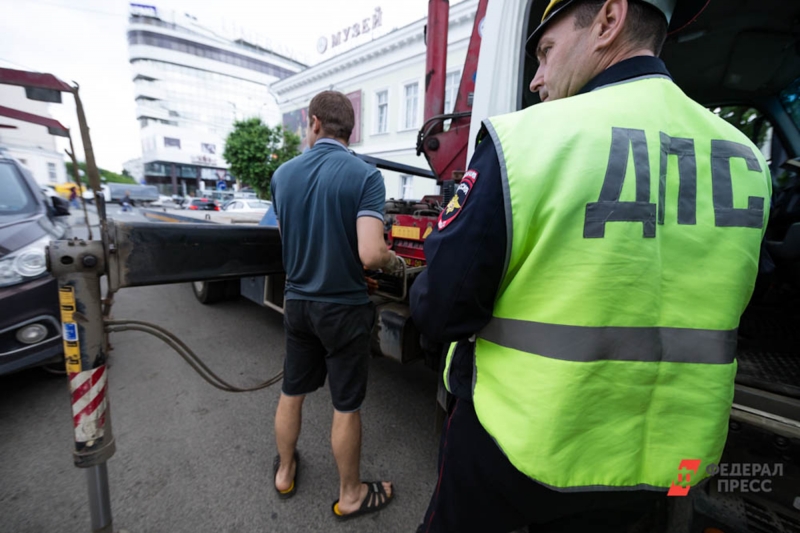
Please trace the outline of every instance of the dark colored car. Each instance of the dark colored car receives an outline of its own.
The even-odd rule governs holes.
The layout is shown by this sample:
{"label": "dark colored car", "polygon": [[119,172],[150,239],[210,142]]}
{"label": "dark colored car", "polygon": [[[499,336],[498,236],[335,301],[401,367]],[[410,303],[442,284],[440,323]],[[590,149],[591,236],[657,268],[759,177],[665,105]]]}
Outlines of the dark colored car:
{"label": "dark colored car", "polygon": [[70,230],[67,222],[69,213],[66,200],[44,196],[29,172],[15,160],[8,158],[0,150],[0,375],[36,366],[58,363],[63,360],[63,351],[56,279],[48,274],[46,267],[45,250],[51,240],[68,238]]}
{"label": "dark colored car", "polygon": [[215,211],[219,211],[220,209],[219,205],[213,200],[206,198],[193,198],[190,202],[187,208],[190,210],[200,210]]}

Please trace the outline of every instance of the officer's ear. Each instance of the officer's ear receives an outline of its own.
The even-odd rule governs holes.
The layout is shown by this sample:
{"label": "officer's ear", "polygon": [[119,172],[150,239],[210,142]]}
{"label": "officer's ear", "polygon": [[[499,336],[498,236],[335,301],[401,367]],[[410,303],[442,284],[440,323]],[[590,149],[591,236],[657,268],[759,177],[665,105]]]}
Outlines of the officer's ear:
{"label": "officer's ear", "polygon": [[625,23],[628,13],[628,4],[629,0],[607,0],[601,8],[595,18],[592,29],[596,42],[596,49],[606,49],[616,44],[621,45],[620,38],[623,35]]}

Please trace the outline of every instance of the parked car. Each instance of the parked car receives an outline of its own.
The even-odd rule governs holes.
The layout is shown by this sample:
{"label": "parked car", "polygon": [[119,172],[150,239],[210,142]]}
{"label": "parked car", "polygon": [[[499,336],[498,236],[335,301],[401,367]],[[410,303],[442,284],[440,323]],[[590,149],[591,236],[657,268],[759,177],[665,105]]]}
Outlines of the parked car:
{"label": "parked car", "polygon": [[208,198],[194,198],[187,204],[187,209],[192,210],[196,210],[219,211],[220,209],[219,205],[215,201]]}
{"label": "parked car", "polygon": [[127,193],[133,201],[140,205],[146,205],[159,199],[158,187],[151,185],[144,185],[121,183],[107,183],[102,186],[106,202],[111,203],[120,203]]}
{"label": "parked car", "polygon": [[51,201],[50,198],[57,197],[62,197],[55,189],[51,184],[45,185],[39,187],[44,196],[46,197],[47,201]]}
{"label": "parked car", "polygon": [[46,270],[45,250],[50,240],[70,238],[68,201],[41,191],[30,172],[15,160],[0,153],[0,375],[36,366],[63,363],[63,352],[57,282]]}
{"label": "parked car", "polygon": [[157,207],[180,208],[180,206],[183,202],[181,197],[177,196],[171,196],[163,195],[159,194],[158,200],[154,201],[149,204],[150,207]]}
{"label": "parked car", "polygon": [[[95,195],[94,191],[90,188],[86,187],[81,195],[84,201],[88,204],[94,204],[95,200]],[[107,187],[103,184],[101,184],[101,192],[105,199],[107,196]]]}
{"label": "parked car", "polygon": [[225,191],[207,190],[200,193],[200,196],[216,201],[220,205],[224,204],[234,198],[234,193],[230,191]]}
{"label": "parked car", "polygon": [[272,204],[268,201],[255,199],[246,199],[248,200],[239,199],[237,200],[233,200],[227,203],[223,206],[222,210],[226,212],[242,212],[240,213],[249,212],[266,212]]}

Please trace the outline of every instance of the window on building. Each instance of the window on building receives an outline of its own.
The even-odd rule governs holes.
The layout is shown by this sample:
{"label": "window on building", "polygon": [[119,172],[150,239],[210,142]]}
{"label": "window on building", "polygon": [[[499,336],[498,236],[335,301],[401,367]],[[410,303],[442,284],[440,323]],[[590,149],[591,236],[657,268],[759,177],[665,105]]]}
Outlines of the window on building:
{"label": "window on building", "polygon": [[417,121],[419,97],[419,86],[418,82],[408,84],[404,85],[404,101],[403,124],[403,129],[412,129],[417,127]]}
{"label": "window on building", "polygon": [[445,87],[445,92],[444,113],[448,114],[453,112],[460,81],[460,72],[458,71],[447,73]]}
{"label": "window on building", "polygon": [[[445,89],[444,113],[448,114],[453,112],[458,92],[460,81],[460,76],[461,74],[458,70],[447,74],[446,78]],[[452,121],[450,120],[446,120],[443,125],[444,131],[448,131]]]}
{"label": "window on building", "polygon": [[155,175],[166,176],[170,175],[169,170],[165,165],[158,163],[146,163],[144,166],[144,170],[145,174],[150,175]]}
{"label": "window on building", "polygon": [[413,193],[413,176],[409,175],[401,175],[400,190],[400,195],[402,199],[407,200],[412,199]]}
{"label": "window on building", "polygon": [[174,147],[179,149],[181,148],[181,144],[180,139],[176,138],[174,138],[164,137],[164,146],[169,148],[170,147]]}
{"label": "window on building", "polygon": [[386,133],[388,130],[388,90],[383,90],[376,93],[376,122],[375,133]]}
{"label": "window on building", "polygon": [[201,143],[201,148],[203,153],[209,154],[213,154],[212,155],[216,153],[216,148],[214,144],[206,143]]}
{"label": "window on building", "polygon": [[47,163],[49,180],[53,182],[57,181],[56,167],[55,163],[49,162]]}
{"label": "window on building", "polygon": [[290,70],[270,63],[246,56],[200,43],[183,39],[177,37],[139,30],[128,31],[128,41],[130,45],[147,45],[180,52],[237,66],[270,75],[282,79],[294,73]]}

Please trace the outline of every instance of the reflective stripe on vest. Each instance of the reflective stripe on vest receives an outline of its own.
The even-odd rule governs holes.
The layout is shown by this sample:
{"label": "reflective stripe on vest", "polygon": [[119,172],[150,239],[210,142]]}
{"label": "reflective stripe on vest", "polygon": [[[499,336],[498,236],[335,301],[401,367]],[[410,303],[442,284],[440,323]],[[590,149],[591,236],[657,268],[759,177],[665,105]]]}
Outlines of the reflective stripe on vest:
{"label": "reflective stripe on vest", "polygon": [[721,331],[650,327],[588,327],[550,324],[510,319],[494,318],[481,333],[481,337],[498,345],[505,347],[567,361],[586,362],[604,360],[720,364],[731,364],[736,356],[737,330]]}
{"label": "reflective stripe on vest", "polygon": [[703,465],[690,484],[703,480],[705,464],[718,461],[725,442],[735,374],[736,327],[752,292],[771,193],[768,166],[758,149],[739,131],[686,97],[669,79],[654,78],[605,87],[591,93],[536,106],[485,122],[498,152],[503,180],[509,243],[504,274],[490,324],[477,336],[473,398],[480,422],[519,471],[556,490],[666,489],[677,478],[681,459],[700,459]]}

